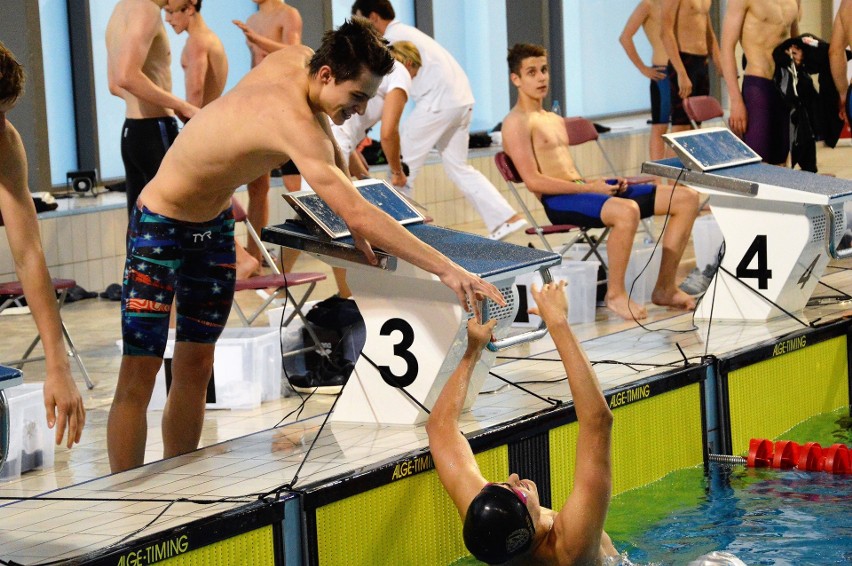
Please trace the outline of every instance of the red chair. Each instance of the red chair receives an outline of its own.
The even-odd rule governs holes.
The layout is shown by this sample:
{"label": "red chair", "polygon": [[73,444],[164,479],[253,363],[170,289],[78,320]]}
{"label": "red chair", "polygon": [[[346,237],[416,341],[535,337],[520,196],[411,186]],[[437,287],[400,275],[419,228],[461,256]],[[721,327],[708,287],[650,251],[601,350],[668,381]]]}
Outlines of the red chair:
{"label": "red chair", "polygon": [[[249,221],[245,210],[233,196],[231,202],[235,221],[244,223],[248,234],[258,246],[268,266],[272,269],[273,273],[235,281],[235,291],[275,289],[254,312],[247,316],[234,298],[233,306],[244,326],[250,326],[259,315],[277,298],[284,296],[293,307],[293,311],[285,320],[282,315],[281,328],[287,327],[295,317],[299,317],[313,344],[290,352],[282,352],[282,358],[293,356],[304,352],[315,351],[324,358],[328,355],[316,333],[306,319],[302,309],[318,282],[327,279],[325,274],[313,272],[283,274],[265,247],[257,232]],[[295,287],[302,285],[310,285],[298,302],[290,291],[290,287]]]}
{"label": "red chair", "polygon": [[[575,147],[589,142],[594,141],[598,148],[603,158],[606,162],[613,177],[618,177],[616,168],[601,143],[599,134],[593,123],[589,120],[578,116],[564,118],[566,128],[568,135],[569,147]],[[644,175],[639,176],[629,176],[625,177],[628,184],[638,184],[655,183],[656,179],[652,176]],[[647,218],[642,218],[642,226],[648,237],[651,241],[655,240],[651,227]]]}
{"label": "red chair", "polygon": [[[287,326],[296,315],[303,319],[302,308],[318,282],[327,279],[326,274],[313,272],[283,274],[265,247],[256,231],[249,221],[246,212],[237,200],[232,198],[233,213],[236,222],[243,222],[249,235],[259,247],[267,265],[272,269],[273,273],[237,280],[235,287],[235,291],[275,289],[254,312],[247,316],[235,300],[233,306],[245,326],[250,326],[259,315],[275,300],[285,295],[288,300],[295,308],[294,312],[283,322],[283,326]],[[296,301],[288,288],[302,285],[309,285],[301,300]]]}
{"label": "red chair", "polygon": [[[24,298],[23,286],[19,280],[0,284],[0,294],[8,297],[0,306],[0,312],[17,304],[19,300]],[[91,390],[94,386],[64,322],[60,315],[61,328],[68,347],[68,355],[74,359],[83,375],[87,388]],[[76,281],[72,279],[52,279],[53,288],[57,295],[57,301],[60,311],[64,304],[69,290],[76,286]],[[38,333],[20,359],[6,362],[3,364],[20,368],[26,363],[34,361],[45,360],[44,356],[29,357],[32,352],[41,339]]]}
{"label": "red chair", "polygon": [[516,185],[523,182],[511,159],[506,153],[501,151],[495,155],[495,164],[525,215],[530,225],[525,232],[530,235],[537,234],[545,248],[549,251],[554,252],[553,248],[545,237],[546,235],[571,233],[572,237],[563,245],[557,253],[564,255],[574,243],[585,243],[589,245],[589,250],[582,259],[585,260],[594,255],[606,270],[606,263],[597,248],[605,239],[609,232],[609,228],[605,228],[599,237],[595,238],[588,233],[589,228],[569,224],[559,225],[540,225],[534,218],[526,204],[521,197]]}
{"label": "red chair", "polygon": [[716,119],[721,119],[724,126],[724,112],[718,100],[714,97],[706,95],[688,97],[683,101],[684,109],[691,122],[692,126],[696,129],[700,128],[701,123]]}

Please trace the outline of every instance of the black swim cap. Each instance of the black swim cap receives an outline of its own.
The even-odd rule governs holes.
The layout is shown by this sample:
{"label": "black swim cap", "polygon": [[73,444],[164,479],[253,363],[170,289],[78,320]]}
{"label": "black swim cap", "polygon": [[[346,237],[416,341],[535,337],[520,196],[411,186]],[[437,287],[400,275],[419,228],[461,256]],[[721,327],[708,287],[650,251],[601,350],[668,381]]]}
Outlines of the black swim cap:
{"label": "black swim cap", "polygon": [[498,485],[490,484],[485,486],[473,500],[468,508],[463,527],[463,537],[466,547],[476,559],[491,564],[500,564],[527,551],[532,544],[535,529],[530,512],[514,492]]}

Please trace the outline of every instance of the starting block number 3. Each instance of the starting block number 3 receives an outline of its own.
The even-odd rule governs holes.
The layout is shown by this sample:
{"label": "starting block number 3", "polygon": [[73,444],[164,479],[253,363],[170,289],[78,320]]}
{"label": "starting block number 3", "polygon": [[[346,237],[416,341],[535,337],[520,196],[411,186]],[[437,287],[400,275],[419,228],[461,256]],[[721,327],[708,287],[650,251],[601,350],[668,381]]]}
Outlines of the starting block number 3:
{"label": "starting block number 3", "polygon": [[383,380],[389,385],[395,387],[407,387],[415,381],[419,371],[419,365],[417,359],[411,351],[410,348],[414,342],[414,329],[408,322],[400,318],[393,318],[386,321],[380,328],[380,335],[389,336],[395,332],[399,332],[402,339],[393,346],[393,355],[405,361],[406,368],[402,375],[394,374],[389,365],[382,365],[378,366]]}

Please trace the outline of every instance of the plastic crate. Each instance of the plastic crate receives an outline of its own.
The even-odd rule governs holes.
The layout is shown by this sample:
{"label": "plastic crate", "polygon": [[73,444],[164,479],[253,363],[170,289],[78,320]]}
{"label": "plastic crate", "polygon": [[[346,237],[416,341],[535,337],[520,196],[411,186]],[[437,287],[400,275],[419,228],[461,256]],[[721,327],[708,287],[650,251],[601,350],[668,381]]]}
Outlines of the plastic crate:
{"label": "plastic crate", "polygon": [[[212,384],[208,389],[207,409],[256,409],[262,402],[281,398],[281,350],[278,331],[269,327],[226,328],[216,344]],[[171,330],[164,357],[164,363],[157,375],[149,410],[160,410],[166,405],[167,383],[171,377],[171,361],[174,350],[174,334]]]}
{"label": "plastic crate", "polygon": [[54,467],[54,431],[48,427],[45,414],[43,395],[43,383],[34,383],[15,386],[4,390],[8,401],[10,423],[10,443],[8,457],[0,472],[0,481],[8,481],[16,479],[24,472],[36,469]]}
{"label": "plastic crate", "polygon": [[[631,298],[638,303],[642,304],[650,302],[652,294],[658,278],[662,253],[662,242],[658,245],[656,251],[654,249],[655,243],[638,242],[634,244],[625,274],[625,289],[630,294],[632,288]],[[580,259],[587,253],[589,248],[587,244],[574,244],[566,255],[572,259]],[[606,247],[597,248],[604,260],[608,261]]]}
{"label": "plastic crate", "polygon": [[698,269],[703,271],[708,265],[716,265],[718,254],[724,238],[718,223],[712,215],[704,215],[695,220],[692,230],[692,236],[695,253],[696,265]]}
{"label": "plastic crate", "polygon": [[[559,265],[549,268],[553,280],[564,280],[568,282],[565,291],[568,302],[569,322],[573,324],[591,322],[595,321],[595,301],[597,277],[599,261],[576,261],[568,260]],[[527,313],[527,309],[536,305],[529,289],[534,282],[540,289],[543,283],[539,272],[523,274],[517,277],[515,283],[518,288],[520,304],[513,326],[526,327],[537,327],[540,323],[540,317]]]}

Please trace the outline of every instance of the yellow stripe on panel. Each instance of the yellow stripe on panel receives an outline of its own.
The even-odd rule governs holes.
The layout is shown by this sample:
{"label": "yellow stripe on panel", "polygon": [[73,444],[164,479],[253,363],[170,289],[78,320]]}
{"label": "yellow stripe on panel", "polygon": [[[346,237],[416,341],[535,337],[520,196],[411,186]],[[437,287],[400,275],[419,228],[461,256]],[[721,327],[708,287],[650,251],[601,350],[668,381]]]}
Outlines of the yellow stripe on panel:
{"label": "yellow stripe on panel", "polygon": [[[454,505],[441,485],[436,472],[432,469],[342,500],[324,506],[316,510],[319,563],[323,566],[342,566],[388,564],[413,565],[424,564],[449,564],[460,557],[469,555],[464,546],[461,534],[462,524]],[[508,450],[506,445],[475,455],[484,476],[493,481],[504,481],[508,476]]]}
{"label": "yellow stripe on panel", "polygon": [[734,454],[747,454],[751,437],[774,439],[799,423],[815,415],[826,413],[850,404],[849,393],[846,336],[840,336],[744,367],[728,373],[728,393],[732,450]]}

